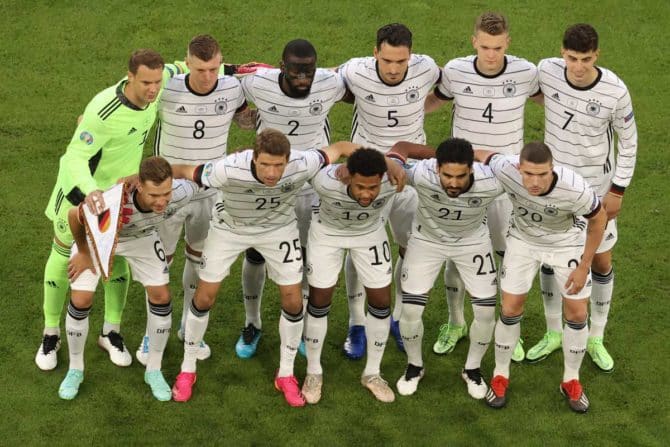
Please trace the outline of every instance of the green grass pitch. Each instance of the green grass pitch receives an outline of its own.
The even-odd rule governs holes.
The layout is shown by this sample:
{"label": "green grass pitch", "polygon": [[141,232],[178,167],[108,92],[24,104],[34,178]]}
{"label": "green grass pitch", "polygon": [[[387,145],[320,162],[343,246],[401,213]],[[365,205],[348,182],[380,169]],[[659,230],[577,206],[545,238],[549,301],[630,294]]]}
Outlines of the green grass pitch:
{"label": "green grass pitch", "polygon": [[[389,445],[668,445],[670,388],[666,380],[670,362],[665,338],[670,335],[664,300],[669,297],[670,261],[668,241],[670,142],[666,106],[670,84],[667,29],[670,3],[662,0],[537,1],[290,1],[229,1],[95,2],[3,0],[0,33],[0,155],[0,217],[0,289],[2,300],[0,358],[0,445]],[[266,284],[263,311],[265,333],[255,358],[243,362],[234,355],[234,346],[243,322],[239,263],[224,283],[205,335],[213,350],[213,358],[199,364],[199,378],[192,400],[185,404],[156,402],[143,382],[143,369],[136,363],[124,370],[114,367],[94,343],[102,322],[102,296],[97,296],[86,353],[86,377],[78,398],[70,403],[59,399],[56,392],[67,368],[66,346],[59,354],[59,368],[45,374],[32,362],[42,330],[42,276],[52,237],[51,225],[43,213],[58,170],[58,161],[73,133],[76,118],[94,94],[123,77],[129,52],[138,47],[155,47],[170,61],[183,58],[188,40],[196,34],[211,33],[221,42],[226,62],[254,60],[277,64],[284,44],[292,38],[307,38],[317,46],[320,67],[336,66],[351,57],[371,55],[377,27],[398,20],[414,31],[414,52],[431,55],[440,66],[452,58],[471,53],[470,36],[475,16],[488,9],[504,11],[512,23],[510,53],[535,61],[558,54],[563,30],[570,24],[589,21],[600,32],[601,65],[614,71],[627,83],[633,99],[639,134],[639,155],[635,179],[627,192],[619,221],[620,239],[615,251],[616,287],[606,338],[617,367],[611,375],[601,374],[586,356],[581,375],[593,407],[585,416],[571,413],[557,390],[562,372],[562,356],[557,353],[538,365],[513,365],[509,404],[503,411],[494,411],[469,397],[459,376],[468,345],[461,342],[454,353],[440,358],[430,351],[440,324],[447,316],[442,283],[435,284],[425,315],[424,359],[427,373],[416,395],[389,404],[378,403],[358,382],[364,363],[347,361],[340,352],[348,324],[342,283],[335,298],[323,358],[325,376],[324,395],[320,405],[292,410],[271,384],[278,361],[278,302],[276,286]],[[131,286],[122,330],[133,353],[140,341],[145,321],[144,295],[139,284]],[[521,331],[530,345],[544,332],[544,319],[537,287],[531,293]],[[427,118],[425,127],[430,143],[436,144],[449,135],[450,105]],[[390,343],[382,365],[382,373],[393,385],[404,369],[406,358]],[[348,138],[352,106],[340,103],[331,114],[334,140]],[[171,383],[178,372],[183,350],[173,336],[165,355],[164,372]],[[526,139],[542,139],[542,109],[531,103],[527,106]],[[176,322],[181,314],[180,273],[183,257],[179,256],[172,271]],[[254,134],[233,129],[230,148],[249,146]],[[488,381],[494,362],[491,348],[482,365]],[[298,378],[304,377],[305,359],[295,361]]]}

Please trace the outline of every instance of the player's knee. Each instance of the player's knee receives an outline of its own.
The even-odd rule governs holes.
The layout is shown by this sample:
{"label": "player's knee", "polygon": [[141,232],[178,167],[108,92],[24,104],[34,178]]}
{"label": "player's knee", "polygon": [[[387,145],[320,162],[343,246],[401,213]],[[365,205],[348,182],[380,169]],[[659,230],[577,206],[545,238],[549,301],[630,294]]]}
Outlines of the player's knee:
{"label": "player's knee", "polygon": [[588,311],[588,299],[572,300],[564,299],[564,315],[565,319],[570,321],[577,322],[587,321]]}
{"label": "player's knee", "polygon": [[261,264],[265,262],[264,258],[258,251],[253,248],[250,248],[245,251],[245,257],[247,261],[253,264]]}
{"label": "player's knee", "polygon": [[501,308],[501,313],[510,317],[515,316],[522,315],[524,311],[524,300],[514,299],[507,299],[507,300],[503,298],[503,302]]}
{"label": "player's knee", "polygon": [[212,307],[214,303],[216,298],[216,294],[211,294],[204,291],[198,288],[195,294],[193,300],[193,304],[194,302],[196,308],[202,311],[208,310]]}
{"label": "player's knee", "polygon": [[606,276],[612,269],[611,255],[608,251],[607,253],[595,254],[591,267],[592,271],[601,275]]}
{"label": "player's knee", "polygon": [[330,306],[334,289],[334,287],[328,288],[318,288],[310,286],[309,291],[309,303],[314,306],[321,308],[326,306]]}
{"label": "player's knee", "polygon": [[71,296],[70,300],[75,307],[79,309],[83,309],[91,307],[93,302],[94,293],[87,291],[79,291],[73,290]]}
{"label": "player's knee", "polygon": [[148,296],[150,303],[162,305],[166,304],[170,302],[170,294],[169,289],[167,285],[163,286],[147,288]]}
{"label": "player's knee", "polygon": [[369,304],[377,308],[382,308],[389,307],[391,302],[390,285],[383,288],[373,289],[365,288],[367,299]]}

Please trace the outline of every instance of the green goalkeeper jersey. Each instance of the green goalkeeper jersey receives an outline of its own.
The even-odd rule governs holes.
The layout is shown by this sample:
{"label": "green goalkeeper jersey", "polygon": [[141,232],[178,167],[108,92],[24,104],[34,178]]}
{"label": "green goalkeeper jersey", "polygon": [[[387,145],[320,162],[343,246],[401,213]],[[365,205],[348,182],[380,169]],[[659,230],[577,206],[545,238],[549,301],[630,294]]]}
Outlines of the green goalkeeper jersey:
{"label": "green goalkeeper jersey", "polygon": [[[62,208],[79,204],[91,191],[108,189],[121,177],[129,176],[138,172],[143,153],[144,144],[157,116],[157,100],[149,104],[143,109],[138,108],[125,97],[123,90],[128,80],[124,79],[114,86],[108,88],[96,95],[86,107],[82,120],[78,126],[64,154],[60,159],[58,177],[45,213],[52,222]],[[170,78],[183,70],[178,65],[166,65],[163,73],[164,83]]]}

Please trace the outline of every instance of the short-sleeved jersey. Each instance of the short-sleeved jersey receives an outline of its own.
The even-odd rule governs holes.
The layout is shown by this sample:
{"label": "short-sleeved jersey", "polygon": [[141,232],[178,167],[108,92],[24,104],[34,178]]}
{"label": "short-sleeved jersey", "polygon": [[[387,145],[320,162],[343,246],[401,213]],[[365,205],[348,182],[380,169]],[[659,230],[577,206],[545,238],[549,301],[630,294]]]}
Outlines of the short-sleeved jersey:
{"label": "short-sleeved jersey", "polygon": [[507,154],[518,154],[523,146],[524,124],[524,112],[527,99],[539,92],[536,66],[527,60],[506,54],[502,70],[497,75],[487,75],[479,71],[476,66],[477,56],[472,55],[449,61],[444,67],[440,84],[436,89],[437,96],[442,99],[453,100],[452,117],[452,136],[468,140],[475,147]]}
{"label": "short-sleeved jersey", "polygon": [[290,142],[293,150],[319,149],[330,144],[330,126],[328,120],[328,114],[333,105],[342,99],[346,91],[341,76],[337,73],[329,70],[317,68],[310,92],[305,98],[295,98],[287,95],[280,89],[281,77],[280,69],[261,69],[254,73],[242,78],[242,86],[247,99],[255,104],[258,110],[256,129],[258,133],[267,128],[274,128],[286,135]]}
{"label": "short-sleeved jersey", "polygon": [[239,81],[231,76],[220,75],[214,87],[209,93],[199,94],[190,89],[188,82],[189,74],[181,74],[168,81],[163,90],[158,107],[159,119],[154,153],[163,157],[170,163],[179,164],[199,165],[225,156],[229,131],[234,114],[244,108],[246,104]]}
{"label": "short-sleeved jersey", "polygon": [[[49,219],[53,220],[63,206],[78,205],[88,193],[97,189],[104,190],[110,187],[121,177],[129,176],[138,172],[144,145],[149,132],[155,121],[157,109],[157,102],[150,103],[144,109],[140,109],[128,100],[124,93],[127,79],[123,79],[119,83],[100,92],[88,103],[65,153],[60,159],[58,176],[48,204],[45,213]],[[163,85],[182,69],[178,65],[166,64],[163,71]]]}
{"label": "short-sleeved jersey", "polygon": [[130,196],[129,204],[125,205],[131,207],[133,212],[130,216],[130,221],[124,224],[119,232],[119,241],[144,237],[157,231],[157,225],[174,215],[177,211],[187,205],[196,194],[199,189],[197,185],[191,181],[179,179],[175,179],[172,183],[172,196],[170,201],[163,213],[156,213],[152,211],[144,211],[139,208],[137,201],[137,191],[133,192]]}
{"label": "short-sleeved jersey", "polygon": [[407,183],[416,189],[419,201],[417,212],[414,219],[412,237],[439,243],[456,244],[466,238],[488,238],[489,234],[486,224],[486,210],[488,205],[504,192],[502,186],[496,178],[490,168],[479,163],[473,163],[473,172],[469,189],[456,197],[449,197],[441,184],[436,159],[424,159],[407,168]]}
{"label": "short-sleeved jersey", "polygon": [[589,217],[596,214],[600,207],[600,202],[595,192],[581,176],[568,168],[558,166],[554,168],[554,180],[548,192],[540,196],[531,196],[524,187],[519,169],[519,156],[506,156],[498,154],[490,158],[489,165],[509,196],[513,206],[512,223],[509,234],[528,243],[551,247],[571,247],[583,245],[586,222],[580,216]]}
{"label": "short-sleeved jersey", "polygon": [[424,104],[426,98],[440,78],[440,69],[429,56],[412,54],[410,59],[406,76],[399,84],[389,85],[383,82],[378,73],[375,57],[353,58],[339,67],[338,72],[342,74],[346,85],[355,98],[351,137],[352,142],[377,149],[385,153],[398,141],[406,141],[425,145],[426,139],[423,127],[424,121]]}
{"label": "short-sleeved jersey", "polygon": [[380,192],[376,199],[367,207],[362,206],[349,195],[349,186],[344,184],[336,177],[335,172],[340,165],[332,165],[323,169],[312,179],[311,183],[320,200],[318,208],[314,209],[312,218],[322,224],[327,234],[335,236],[361,236],[376,231],[383,223],[383,210],[391,201],[396,189],[390,182],[385,174],[382,178]]}
{"label": "short-sleeved jersey", "polygon": [[[591,85],[583,88],[572,85],[567,79],[565,61],[560,58],[549,58],[541,61],[538,66],[540,87],[544,95],[545,111],[545,143],[550,147],[556,164],[565,166],[577,172],[602,196],[608,191],[612,183],[621,187],[627,187],[631,180],[635,166],[637,150],[637,132],[631,98],[625,84],[610,70],[598,67],[598,77]],[[615,130],[618,137],[616,163],[614,151],[614,134]]]}
{"label": "short-sleeved jersey", "polygon": [[298,192],[328,161],[322,152],[316,150],[302,151],[291,151],[288,163],[281,178],[275,186],[266,186],[257,179],[252,161],[254,152],[250,149],[242,152],[235,153],[216,161],[207,163],[202,167],[201,181],[204,186],[218,188],[221,192],[213,209],[212,225],[241,234],[262,234],[271,229],[284,226],[297,219],[294,210]]}

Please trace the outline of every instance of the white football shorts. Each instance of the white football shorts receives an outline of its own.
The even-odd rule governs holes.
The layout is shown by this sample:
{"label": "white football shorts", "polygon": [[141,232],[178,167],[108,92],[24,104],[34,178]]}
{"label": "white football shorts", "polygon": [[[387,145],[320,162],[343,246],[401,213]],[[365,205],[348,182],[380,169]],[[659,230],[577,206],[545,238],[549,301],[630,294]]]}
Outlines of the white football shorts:
{"label": "white football shorts", "polygon": [[336,285],[342,266],[345,250],[349,250],[361,283],[367,288],[376,289],[388,286],[392,280],[392,255],[385,228],[382,224],[375,231],[362,235],[338,236],[328,235],[328,227],[315,220],[310,227],[307,249],[307,276],[310,286],[318,288],[329,288]]}
{"label": "white football shorts", "polygon": [[579,299],[588,298],[591,293],[591,273],[587,277],[586,284],[581,291],[573,295],[567,294],[565,284],[571,272],[575,269],[583,252],[583,247],[551,247],[531,244],[511,236],[507,241],[507,249],[504,257],[500,275],[501,279],[501,289],[505,292],[518,295],[525,295],[530,291],[535,277],[541,265],[547,265],[554,270],[555,278],[564,298],[571,299]]}
{"label": "white football shorts", "polygon": [[497,295],[497,280],[495,263],[489,238],[465,238],[459,241],[457,245],[449,245],[419,238],[412,236],[409,241],[402,268],[401,277],[402,290],[407,293],[414,294],[424,294],[430,291],[442,267],[447,261],[451,261],[456,267],[468,293],[474,298],[487,298]]}
{"label": "white football shorts", "polygon": [[215,226],[211,226],[205,242],[200,264],[199,275],[200,279],[209,282],[220,282],[229,274],[231,266],[235,261],[239,254],[250,248],[257,250],[265,259],[269,278],[279,285],[293,285],[301,282],[303,267],[302,253],[297,226],[295,220],[287,225],[276,228],[270,228],[261,235],[257,234],[251,235],[240,234]]}
{"label": "white football shorts", "polygon": [[[166,260],[166,253],[157,232],[154,231],[147,236],[119,241],[116,248],[115,255],[124,257],[129,265],[133,279],[139,282],[144,286],[160,286],[168,284],[169,280],[168,266]],[[101,276],[99,272],[94,273],[90,270],[85,270],[71,285],[71,290],[95,291]],[[77,247],[75,243],[72,249],[71,256],[77,252]]]}

